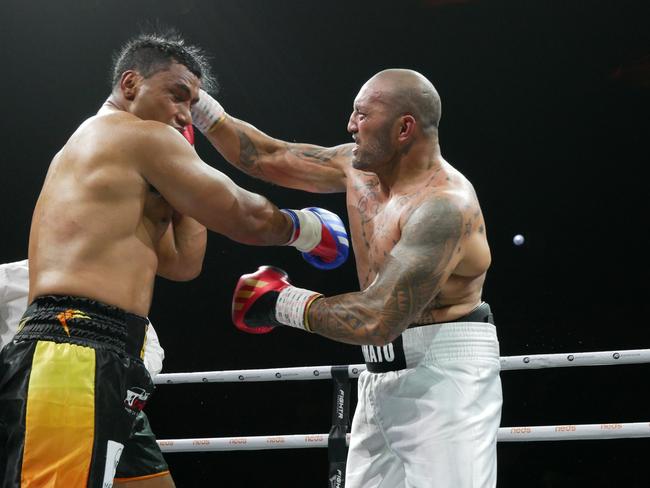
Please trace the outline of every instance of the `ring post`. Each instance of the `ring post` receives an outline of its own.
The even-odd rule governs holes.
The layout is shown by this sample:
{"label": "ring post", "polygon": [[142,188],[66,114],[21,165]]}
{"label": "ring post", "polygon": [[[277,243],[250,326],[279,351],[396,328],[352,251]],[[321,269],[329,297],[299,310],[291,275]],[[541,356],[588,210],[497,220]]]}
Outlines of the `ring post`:
{"label": "ring post", "polygon": [[329,476],[329,488],[345,488],[345,471],[347,454],[346,437],[349,424],[350,394],[350,383],[348,371],[348,365],[343,366],[331,366],[331,373],[333,383],[334,401],[332,415],[332,426],[329,433],[328,440]]}

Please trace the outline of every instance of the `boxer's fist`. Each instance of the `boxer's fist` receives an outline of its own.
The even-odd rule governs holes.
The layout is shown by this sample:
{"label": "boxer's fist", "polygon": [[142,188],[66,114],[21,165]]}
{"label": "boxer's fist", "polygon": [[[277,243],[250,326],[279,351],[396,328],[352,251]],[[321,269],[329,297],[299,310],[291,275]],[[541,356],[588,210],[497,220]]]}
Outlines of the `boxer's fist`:
{"label": "boxer's fist", "polygon": [[218,101],[202,89],[201,88],[199,95],[199,100],[196,104],[192,106],[191,113],[193,124],[195,126],[205,135],[207,134],[224,120],[225,116],[225,111]]}
{"label": "boxer's fist", "polygon": [[302,329],[309,330],[306,321],[306,312],[310,304],[321,295],[315,292],[294,287],[290,284],[288,274],[282,269],[270,266],[262,266],[254,273],[242,275],[238,281],[234,291],[232,307],[232,318],[236,327],[245,332],[255,334],[264,334],[269,332],[278,325],[287,325]]}
{"label": "boxer's fist", "polygon": [[292,218],[294,225],[294,230],[292,238],[288,244],[293,246],[300,250],[305,260],[319,269],[333,269],[346,262],[349,252],[349,241],[347,232],[343,223],[339,216],[325,209],[314,207],[299,210],[282,209]]}
{"label": "boxer's fist", "polygon": [[275,317],[275,311],[277,299],[280,290],[290,285],[287,273],[279,268],[268,266],[262,266],[254,273],[242,275],[239,279],[234,292],[232,306],[232,319],[237,328],[248,333],[261,334],[267,333],[280,324]]}

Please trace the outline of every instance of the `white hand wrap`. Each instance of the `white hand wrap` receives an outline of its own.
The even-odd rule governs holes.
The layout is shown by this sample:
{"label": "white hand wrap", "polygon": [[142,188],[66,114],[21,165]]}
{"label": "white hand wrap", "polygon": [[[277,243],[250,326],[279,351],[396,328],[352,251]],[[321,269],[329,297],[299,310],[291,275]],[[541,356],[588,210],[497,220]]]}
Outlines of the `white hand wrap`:
{"label": "white hand wrap", "polygon": [[216,101],[213,97],[203,90],[200,91],[199,101],[191,108],[192,121],[193,125],[199,129],[204,135],[208,133],[226,117],[225,111],[218,101]]}
{"label": "white hand wrap", "polygon": [[[292,209],[299,221],[299,226],[295,227],[291,240],[286,244],[292,246],[303,252],[308,252],[315,248],[321,241],[322,235],[322,224],[318,217],[313,212]],[[288,213],[286,210],[281,211]]]}
{"label": "white hand wrap", "polygon": [[306,319],[306,312],[313,301],[323,295],[316,292],[291,286],[288,286],[280,291],[276,304],[275,316],[277,321],[283,324],[311,332]]}

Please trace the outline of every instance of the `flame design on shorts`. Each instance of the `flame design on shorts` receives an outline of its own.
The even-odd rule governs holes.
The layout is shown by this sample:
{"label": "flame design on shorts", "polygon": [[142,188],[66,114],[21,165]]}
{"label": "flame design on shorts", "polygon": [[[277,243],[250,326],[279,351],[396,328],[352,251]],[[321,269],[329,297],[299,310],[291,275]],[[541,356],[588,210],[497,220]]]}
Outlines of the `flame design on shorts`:
{"label": "flame design on shorts", "polygon": [[29,319],[31,319],[31,316],[26,316],[28,317],[23,317],[20,321],[17,330],[17,332],[20,332],[23,328]]}
{"label": "flame design on shorts", "polygon": [[65,331],[68,336],[70,336],[69,326],[68,328],[67,320],[76,319],[83,319],[90,320],[90,317],[81,311],[73,309],[68,309],[58,314],[57,318],[61,324]]}

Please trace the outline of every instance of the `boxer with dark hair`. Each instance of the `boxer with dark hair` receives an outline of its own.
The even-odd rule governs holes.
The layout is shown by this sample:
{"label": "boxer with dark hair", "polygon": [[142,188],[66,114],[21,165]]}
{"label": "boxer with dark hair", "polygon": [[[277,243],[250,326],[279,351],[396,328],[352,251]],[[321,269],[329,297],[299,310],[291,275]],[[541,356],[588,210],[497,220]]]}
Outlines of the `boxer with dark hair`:
{"label": "boxer with dark hair", "polygon": [[[432,83],[417,71],[392,68],[378,73],[365,83],[357,95],[347,127],[355,142],[330,148],[275,140],[247,123],[227,115],[219,103],[204,92],[194,109],[197,126],[230,163],[251,175],[283,186],[313,192],[346,192],[349,221],[361,291],[329,297],[293,286],[284,271],[267,265],[241,277],[234,292],[233,319],[239,329],[253,333],[268,332],[278,326],[291,326],[343,342],[361,345],[367,368],[359,377],[357,407],[353,419],[345,488],[487,488],[496,486],[496,445],[502,401],[498,342],[490,308],[482,299],[482,289],[491,260],[483,215],[473,185],[441,155],[438,133],[441,110],[440,98]],[[208,114],[219,123],[202,124]]]}
{"label": "boxer with dark hair", "polygon": [[158,72],[169,68],[172,63],[177,63],[184,66],[201,81],[202,89],[208,92],[217,91],[217,85],[211,71],[207,56],[199,46],[187,44],[179,34],[172,30],[164,34],[143,34],[127,41],[114,57],[111,73],[112,84],[113,88],[118,84],[123,73],[129,70],[135,70],[147,79]]}
{"label": "boxer with dark hair", "polygon": [[[112,92],[96,115],[83,122],[53,158],[34,210],[29,241],[30,303],[12,342],[2,349],[0,361],[0,487],[47,486],[104,488],[111,486],[120,455],[136,421],[154,387],[141,359],[156,275],[179,281],[194,279],[202,269],[208,229],[241,243],[256,245],[292,245],[321,267],[339,266],[347,252],[347,241],[339,218],[321,209],[281,210],[265,198],[240,188],[228,177],[202,161],[190,143],[191,106],[197,102],[203,82],[211,78],[199,49],[186,44],[179,36],[144,35],[128,42],[118,56]],[[140,486],[155,486],[152,480],[144,480]]]}

